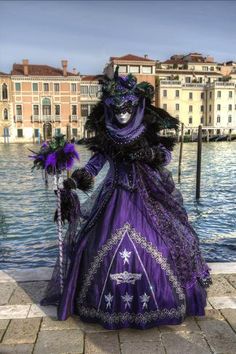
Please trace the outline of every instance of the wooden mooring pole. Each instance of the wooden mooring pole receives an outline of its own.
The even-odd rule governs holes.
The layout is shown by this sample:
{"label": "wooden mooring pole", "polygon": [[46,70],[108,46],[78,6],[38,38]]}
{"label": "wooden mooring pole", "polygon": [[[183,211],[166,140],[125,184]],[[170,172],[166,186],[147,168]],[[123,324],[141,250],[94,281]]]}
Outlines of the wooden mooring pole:
{"label": "wooden mooring pole", "polygon": [[[71,139],[71,127],[69,123],[67,126],[66,133],[67,141],[69,141],[70,143]],[[67,178],[71,177],[70,176],[70,172],[71,171],[67,170]]]}
{"label": "wooden mooring pole", "polygon": [[185,124],[181,123],[181,129],[180,144],[179,162],[178,167],[178,183],[180,183],[181,173],[181,167],[182,159],[183,143],[183,139],[184,129],[184,125]]}
{"label": "wooden mooring pole", "polygon": [[198,130],[198,137],[197,154],[197,164],[196,181],[196,199],[199,199],[200,197],[200,191],[201,173],[201,163],[202,145],[202,127],[203,126],[199,125]]}

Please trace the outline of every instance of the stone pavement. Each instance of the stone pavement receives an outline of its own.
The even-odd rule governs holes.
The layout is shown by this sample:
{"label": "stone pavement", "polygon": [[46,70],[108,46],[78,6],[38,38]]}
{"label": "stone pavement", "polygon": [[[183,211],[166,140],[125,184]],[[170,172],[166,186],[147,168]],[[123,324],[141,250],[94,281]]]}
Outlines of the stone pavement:
{"label": "stone pavement", "polygon": [[52,268],[41,268],[25,270],[14,270],[0,271],[0,354],[14,353],[25,354],[31,353],[38,354],[135,354],[206,354],[210,353],[221,354],[236,354],[236,263],[209,263],[212,270],[213,283],[208,290],[208,304],[206,310],[206,316],[189,316],[181,325],[161,326],[144,331],[127,329],[116,331],[108,331],[99,325],[93,324],[86,324],[80,321],[77,316],[72,316],[66,321],[56,321],[56,308],[52,306],[42,307],[39,303],[51,274]]}

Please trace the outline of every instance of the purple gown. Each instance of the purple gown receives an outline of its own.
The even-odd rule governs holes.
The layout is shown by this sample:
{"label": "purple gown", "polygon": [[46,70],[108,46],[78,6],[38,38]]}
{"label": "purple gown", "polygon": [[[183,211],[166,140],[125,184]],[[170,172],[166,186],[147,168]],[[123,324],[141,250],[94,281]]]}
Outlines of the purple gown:
{"label": "purple gown", "polygon": [[[108,159],[110,166],[109,170],[102,185],[93,202],[88,216],[77,235],[67,268],[64,291],[58,302],[58,320],[66,320],[71,314],[77,314],[83,321],[99,323],[108,329],[128,328],[127,327],[143,329],[165,324],[179,324],[189,315],[204,315],[207,295],[206,288],[210,280],[210,269],[201,255],[198,236],[188,221],[188,218],[180,191],[176,189],[170,171],[164,167],[171,161],[171,152],[160,145],[160,149],[165,152],[165,160],[162,166],[155,170],[143,162],[137,161],[130,163],[123,161],[117,162],[97,152],[84,167],[91,175],[96,176]],[[42,304],[51,303],[46,299]]]}

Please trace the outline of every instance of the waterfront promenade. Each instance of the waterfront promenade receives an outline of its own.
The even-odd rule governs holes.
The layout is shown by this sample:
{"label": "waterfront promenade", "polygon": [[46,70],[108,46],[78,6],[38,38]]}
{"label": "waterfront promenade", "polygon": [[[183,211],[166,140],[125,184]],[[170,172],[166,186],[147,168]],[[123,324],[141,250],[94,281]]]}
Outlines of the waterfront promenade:
{"label": "waterfront promenade", "polygon": [[112,353],[117,354],[206,354],[210,353],[225,354],[236,354],[236,263],[208,263],[212,269],[213,283],[208,290],[208,303],[205,317],[188,317],[181,325],[171,326],[161,326],[145,331],[127,329],[118,331],[108,331],[99,325],[93,324],[86,324],[80,321],[77,316],[70,317],[67,321],[56,321],[56,308],[52,306],[44,307],[38,306],[51,275],[52,268],[39,268],[20,270],[0,270],[0,354],[10,353],[15,354],[108,354]]}

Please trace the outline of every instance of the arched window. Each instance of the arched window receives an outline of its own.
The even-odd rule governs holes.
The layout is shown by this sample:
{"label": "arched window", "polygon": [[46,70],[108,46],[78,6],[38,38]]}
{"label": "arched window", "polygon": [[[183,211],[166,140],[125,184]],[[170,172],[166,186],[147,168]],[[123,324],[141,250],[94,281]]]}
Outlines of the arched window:
{"label": "arched window", "polygon": [[4,112],[4,120],[8,120],[8,111],[5,107]]}
{"label": "arched window", "polygon": [[2,99],[4,100],[8,99],[8,91],[6,83],[5,82],[2,86]]}
{"label": "arched window", "polygon": [[44,98],[42,101],[43,116],[44,115],[50,116],[51,114],[51,102],[49,98]]}

